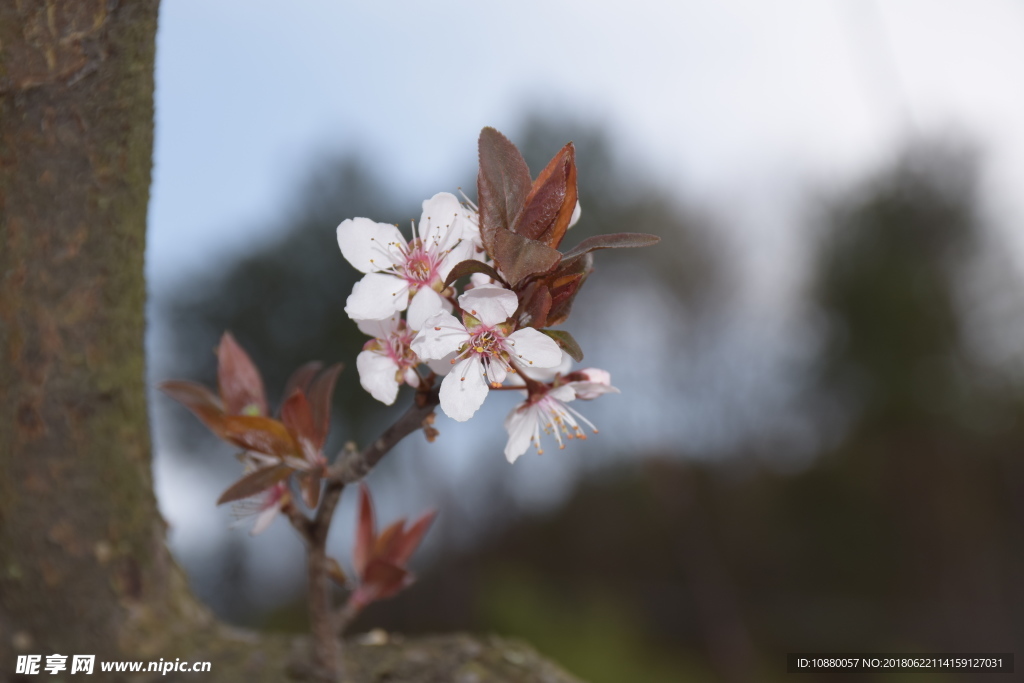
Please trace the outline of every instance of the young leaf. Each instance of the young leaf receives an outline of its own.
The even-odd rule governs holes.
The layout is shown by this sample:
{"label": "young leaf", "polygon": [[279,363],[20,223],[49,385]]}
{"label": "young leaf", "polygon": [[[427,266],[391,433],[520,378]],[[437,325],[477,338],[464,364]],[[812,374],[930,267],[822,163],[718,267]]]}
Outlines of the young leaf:
{"label": "young leaf", "polygon": [[493,254],[495,230],[510,228],[521,211],[531,188],[531,179],[528,166],[517,148],[495,128],[487,127],[481,131],[479,139],[478,199],[480,207],[480,221],[481,237],[486,250]]}
{"label": "young leaf", "polygon": [[297,444],[283,424],[273,419],[259,416],[230,415],[225,417],[223,421],[224,429],[223,437],[241,448],[272,456],[283,457],[298,454]]}
{"label": "young leaf", "polygon": [[381,532],[374,543],[373,556],[377,558],[385,559],[391,562],[391,547],[401,541],[404,525],[404,519],[399,519],[388,526]]}
{"label": "young leaf", "polygon": [[258,371],[248,355],[238,344],[230,332],[225,332],[218,348],[218,384],[225,406],[225,413],[236,415],[246,413],[254,409],[258,415],[267,415],[268,411],[262,379]]}
{"label": "young leaf", "polygon": [[174,380],[162,383],[159,388],[170,397],[183,405],[199,418],[209,429],[219,436],[223,436],[223,423],[224,413],[220,399],[204,386],[194,382]]}
{"label": "young leaf", "polygon": [[368,487],[361,481],[360,486],[359,508],[357,522],[357,531],[356,540],[353,551],[353,565],[359,575],[363,575],[366,565],[372,556],[376,533],[374,510]]}
{"label": "young leaf", "polygon": [[494,268],[484,262],[474,259],[469,259],[460,262],[453,267],[444,283],[446,287],[452,284],[461,278],[477,273],[482,273],[502,283],[507,284]]}
{"label": "young leaf", "polygon": [[311,383],[324,366],[320,361],[312,361],[302,366],[293,372],[289,377],[286,383],[284,391],[282,395],[287,398],[298,389],[308,396],[310,395],[309,388]]}
{"label": "young leaf", "polygon": [[282,421],[289,432],[296,441],[306,440],[313,444],[315,437],[315,426],[311,406],[305,395],[299,390],[295,390],[287,399],[283,405],[281,411]]}
{"label": "young leaf", "polygon": [[514,288],[520,281],[532,275],[548,272],[558,264],[561,256],[558,251],[542,243],[534,241],[506,230],[497,230],[494,235],[494,250],[491,252],[498,267],[506,276],[509,283]]}
{"label": "young leaf", "polygon": [[594,236],[586,239],[563,255],[563,260],[569,260],[595,250],[614,248],[634,248],[654,245],[660,241],[660,237],[641,233],[615,233]]}
{"label": "young leaf", "polygon": [[582,362],[584,356],[582,350],[574,338],[569,332],[560,330],[541,330],[541,332],[553,339],[557,344],[577,362]]}
{"label": "young leaf", "polygon": [[228,488],[217,501],[217,505],[235,501],[255,495],[271,487],[287,478],[292,471],[289,467],[273,465],[258,469],[243,477]]}
{"label": "young leaf", "polygon": [[412,577],[407,570],[380,559],[374,558],[369,561],[362,574],[362,582],[351,599],[364,606],[376,600],[384,599],[394,595],[411,583]]}
{"label": "young leaf", "polygon": [[393,543],[386,558],[398,566],[404,566],[409,560],[425,536],[437,514],[437,510],[430,510],[417,519],[400,537],[397,542]]}
{"label": "young leaf", "polygon": [[513,231],[554,248],[558,247],[564,237],[577,201],[577,172],[575,162],[573,144],[569,143],[554,157],[533,183],[531,191],[525,202],[524,209],[513,227]]}
{"label": "young leaf", "polygon": [[318,504],[321,488],[321,480],[319,476],[311,474],[300,474],[298,478],[299,488],[305,505],[312,510],[316,508]]}
{"label": "young leaf", "polygon": [[333,394],[338,377],[343,369],[341,362],[331,366],[314,380],[308,393],[315,425],[315,444],[318,450],[324,446],[329,429]]}
{"label": "young leaf", "polygon": [[552,306],[548,313],[547,324],[551,326],[560,324],[568,318],[575,298],[593,268],[593,257],[591,253],[587,253],[567,261],[563,260],[553,272],[541,279],[548,287],[552,297]]}
{"label": "young leaf", "polygon": [[519,312],[520,320],[526,320],[525,324],[539,329],[547,326],[547,320],[552,304],[552,296],[547,286],[542,281],[532,281],[520,295],[521,302]]}

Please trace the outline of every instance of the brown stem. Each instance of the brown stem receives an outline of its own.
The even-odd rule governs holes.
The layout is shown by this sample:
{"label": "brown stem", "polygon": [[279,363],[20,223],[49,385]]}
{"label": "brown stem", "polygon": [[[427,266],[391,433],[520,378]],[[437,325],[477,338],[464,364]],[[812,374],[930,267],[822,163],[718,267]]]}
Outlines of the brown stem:
{"label": "brown stem", "polygon": [[288,512],[289,520],[307,541],[310,622],[311,626],[314,664],[319,678],[333,682],[344,678],[341,644],[338,633],[356,614],[345,609],[336,617],[331,608],[326,541],[335,510],[345,485],[362,479],[398,442],[421,427],[439,403],[437,389],[417,391],[415,403],[376,440],[361,452],[347,446],[326,473],[326,486],[319,506],[312,521],[297,510]]}
{"label": "brown stem", "polygon": [[291,524],[307,544],[310,545],[311,537],[312,521],[296,506],[294,502],[290,501],[283,506],[282,510]]}
{"label": "brown stem", "polygon": [[348,625],[352,623],[362,610],[362,606],[349,599],[345,604],[342,609],[338,612],[336,628],[339,636],[343,634]]}
{"label": "brown stem", "polygon": [[309,546],[307,556],[308,568],[310,623],[312,638],[313,662],[316,676],[324,681],[335,683],[343,678],[344,674],[340,642],[335,636],[335,628],[330,609],[330,580],[327,570],[327,558],[325,544],[318,539],[320,535],[314,531],[314,542]]}

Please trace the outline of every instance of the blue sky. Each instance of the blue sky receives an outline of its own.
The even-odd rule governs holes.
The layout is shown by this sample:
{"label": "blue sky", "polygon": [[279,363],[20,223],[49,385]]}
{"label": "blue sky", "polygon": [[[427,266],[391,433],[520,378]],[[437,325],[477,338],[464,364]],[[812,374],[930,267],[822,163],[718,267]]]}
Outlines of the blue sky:
{"label": "blue sky", "polygon": [[[1024,62],[1024,5],[1013,0],[958,2],[839,0],[636,2],[528,1],[514,3],[404,2],[369,3],[169,0],[162,4],[158,42],[155,172],[150,217],[148,272],[157,294],[165,281],[257,240],[260,227],[273,224],[314,159],[326,151],[357,150],[374,160],[397,192],[415,198],[454,188],[474,162],[476,133],[490,124],[514,137],[524,109],[569,112],[606,125],[625,157],[689,199],[715,204],[725,197],[741,197],[730,220],[773,263],[786,256],[785,235],[774,227],[787,222],[792,187],[836,182],[879,160],[909,134],[954,131],[979,141],[988,154],[987,200],[1006,224],[1024,216],[1024,93],[1016,66]],[[754,262],[769,281],[786,271]]]}

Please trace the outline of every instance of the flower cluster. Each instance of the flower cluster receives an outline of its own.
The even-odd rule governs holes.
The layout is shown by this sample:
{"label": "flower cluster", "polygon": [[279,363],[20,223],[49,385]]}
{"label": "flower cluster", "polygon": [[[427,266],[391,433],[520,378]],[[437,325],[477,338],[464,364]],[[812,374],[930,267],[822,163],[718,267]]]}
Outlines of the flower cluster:
{"label": "flower cluster", "polygon": [[594,249],[652,245],[658,238],[627,233],[589,238],[565,254],[557,250],[567,231],[580,218],[573,144],[565,145],[535,180],[516,147],[493,128],[483,129],[479,142],[478,206],[443,192],[423,202],[422,213],[407,240],[396,226],[363,218],[347,219],[336,228],[341,254],[364,275],[347,298],[345,311],[370,338],[356,360],[361,384],[375,399],[392,405],[402,384],[427,390],[440,378],[439,400],[443,412],[456,421],[466,421],[476,413],[491,391],[518,385],[526,390],[526,399],[512,410],[505,423],[510,437],[505,455],[513,462],[533,441],[539,450],[539,431],[551,432],[562,446],[562,438],[585,437],[579,422],[594,427],[565,403],[614,391],[606,372],[594,369],[567,374],[561,370],[564,354],[582,361],[582,350],[567,331],[549,329],[567,320],[575,296],[591,271]]}

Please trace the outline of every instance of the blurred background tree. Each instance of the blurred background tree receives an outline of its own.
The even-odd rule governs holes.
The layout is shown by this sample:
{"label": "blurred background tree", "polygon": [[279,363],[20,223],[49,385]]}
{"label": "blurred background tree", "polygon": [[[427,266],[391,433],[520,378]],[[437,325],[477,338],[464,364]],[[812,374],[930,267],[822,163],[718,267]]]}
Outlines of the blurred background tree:
{"label": "blurred background tree", "polygon": [[[812,340],[790,339],[807,353],[804,373],[782,372],[818,434],[814,451],[802,459],[742,433],[710,458],[682,445],[628,450],[613,432],[625,431],[625,443],[646,427],[626,419],[603,430],[613,436],[575,447],[596,463],[582,468],[568,501],[536,513],[517,505],[496,438],[476,457],[495,460],[494,475],[473,482],[477,505],[448,503],[471,493],[450,490],[435,476],[411,484],[432,487],[448,529],[486,517],[485,529],[470,542],[442,530],[430,564],[409,594],[375,607],[356,625],[419,632],[468,628],[524,636],[588,681],[783,680],[786,651],[1015,651],[1024,643],[1024,592],[1016,579],[1024,569],[1024,466],[1021,462],[1020,391],[1014,381],[995,381],[965,344],[964,292],[988,236],[975,195],[980,159],[966,147],[922,141],[857,185],[815,197],[808,215],[811,239],[806,315]],[[606,301],[624,281],[633,307],[655,292],[669,293],[643,336],[673,336],[684,322],[670,357],[657,356],[662,378],[653,392],[661,419],[683,418],[681,365],[703,365],[701,391],[714,392],[734,381],[744,360],[713,352],[730,332],[721,322],[736,311],[736,263],[710,212],[685,206],[670,190],[631,170],[597,127],[534,116],[515,138],[534,170],[569,138],[577,143],[583,219],[566,240],[569,245],[591,234],[627,229],[661,234],[663,245],[641,260],[619,255],[598,261],[598,271],[581,296],[573,328],[584,345],[609,323]],[[401,223],[419,211],[387,196],[368,164],[349,159],[322,165],[301,193],[294,223],[204,281],[184,283],[157,313],[175,321],[161,372],[210,380],[213,355],[199,354],[226,328],[236,333],[279,388],[287,368],[310,358],[352,359],[363,340],[341,309],[356,275],[337,255],[333,228],[343,217],[359,215]],[[246,565],[234,543],[220,562],[220,578],[198,586],[235,619],[261,621],[277,628],[302,628],[298,608],[285,606],[266,616],[227,607],[232,590],[244,594]],[[337,405],[341,438],[365,439],[388,410],[365,395],[350,367]],[[435,463],[450,443],[470,439],[457,427],[443,428]],[[379,486],[409,488],[393,470],[376,480]],[[178,446],[201,455],[206,447],[190,438]],[[739,429],[746,418],[726,415],[724,429]],[[974,680],[969,674],[949,674],[941,680]]]}

